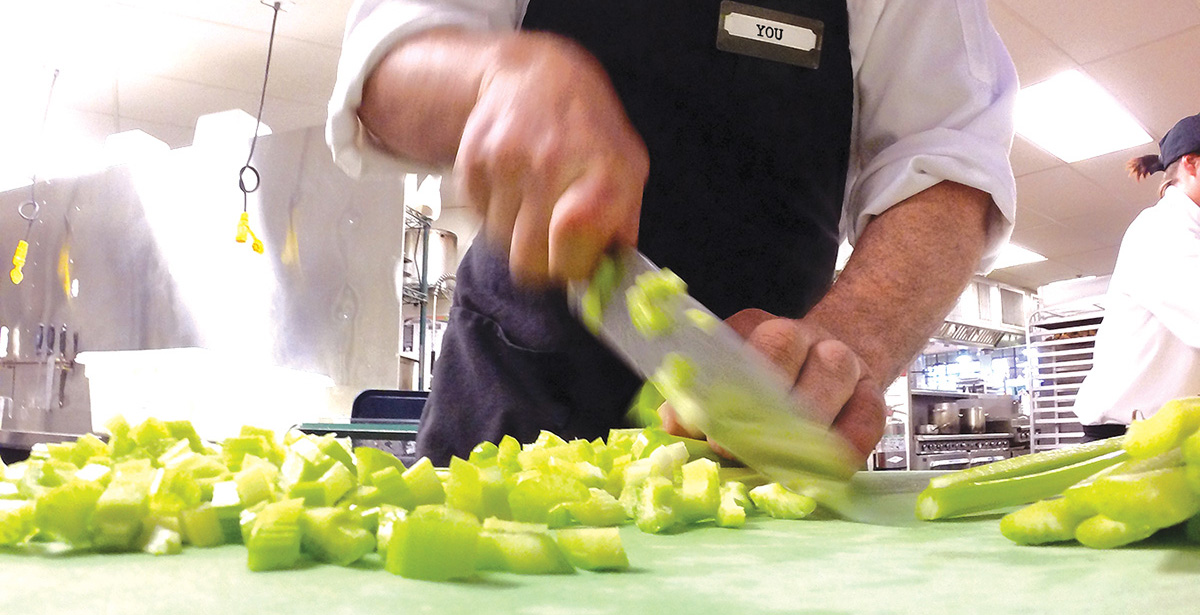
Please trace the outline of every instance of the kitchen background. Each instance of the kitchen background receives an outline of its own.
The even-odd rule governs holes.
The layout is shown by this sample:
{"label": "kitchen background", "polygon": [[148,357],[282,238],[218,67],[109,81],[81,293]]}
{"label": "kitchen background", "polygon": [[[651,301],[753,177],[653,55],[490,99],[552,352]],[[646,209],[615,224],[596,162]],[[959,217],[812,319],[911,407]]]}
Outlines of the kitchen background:
{"label": "kitchen background", "polygon": [[[349,416],[352,400],[366,389],[426,389],[453,290],[455,264],[474,236],[477,220],[431,177],[349,179],[332,166],[321,131],[350,0],[281,2],[254,164],[262,186],[246,198],[249,224],[265,247],[263,255],[232,241],[243,206],[237,178],[253,136],[274,9],[260,0],[0,0],[0,215],[0,245],[6,258],[23,238],[29,245],[22,283],[0,282],[0,446],[12,449],[85,431],[112,414],[170,413],[193,419],[213,438],[246,421],[279,426]],[[1083,77],[1131,115],[1133,127],[1145,131],[1097,156],[1035,145],[1036,122],[1024,124],[1012,147],[1020,210],[1012,242],[1025,250],[970,286],[922,356],[888,392],[893,417],[871,465],[881,469],[959,467],[1073,441],[1072,389],[1090,366],[1090,340],[1102,318],[1102,297],[1125,227],[1156,198],[1156,181],[1137,184],[1124,175],[1127,158],[1157,151],[1156,142],[1177,119],[1199,111],[1200,87],[1190,59],[1200,43],[1200,0],[1146,0],[1135,5],[1117,0],[991,0],[990,16],[1013,56],[1024,87]],[[1072,117],[1099,105],[1093,94],[1068,112]]]}

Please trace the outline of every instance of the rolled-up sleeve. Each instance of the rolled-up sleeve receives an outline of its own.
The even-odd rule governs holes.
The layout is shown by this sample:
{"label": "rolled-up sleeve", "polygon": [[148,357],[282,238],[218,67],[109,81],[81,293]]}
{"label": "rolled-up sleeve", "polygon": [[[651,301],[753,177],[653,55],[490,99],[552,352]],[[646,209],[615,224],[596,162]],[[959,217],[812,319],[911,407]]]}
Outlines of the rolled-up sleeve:
{"label": "rolled-up sleeve", "polygon": [[946,179],[990,193],[1003,218],[990,229],[981,272],[986,272],[1011,234],[1015,215],[1015,184],[1009,159],[1013,133],[1013,109],[1019,85],[1011,59],[989,19],[984,0],[850,0],[851,53],[856,71],[857,102],[854,143],[842,228],[852,244],[874,215]]}
{"label": "rolled-up sleeve", "polygon": [[516,3],[511,1],[481,0],[357,0],[349,12],[334,89],[329,102],[326,126],[326,140],[337,166],[352,177],[381,173],[425,172],[430,171],[400,159],[375,146],[372,139],[359,120],[358,109],[361,103],[364,81],[391,48],[406,37],[432,28],[451,26],[484,30],[513,30],[518,20]]}

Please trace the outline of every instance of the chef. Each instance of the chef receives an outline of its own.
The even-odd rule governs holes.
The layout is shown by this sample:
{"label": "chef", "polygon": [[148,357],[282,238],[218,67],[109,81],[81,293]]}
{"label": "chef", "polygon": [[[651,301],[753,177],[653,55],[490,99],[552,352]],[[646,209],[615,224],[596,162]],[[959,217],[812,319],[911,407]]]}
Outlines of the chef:
{"label": "chef", "polygon": [[[419,430],[418,450],[438,464],[507,433],[526,443],[543,428],[569,438],[602,436],[619,424],[641,380],[573,320],[564,301],[563,281],[588,276],[606,249],[634,244],[653,261],[678,273],[695,296],[776,363],[824,421],[846,437],[864,458],[882,435],[885,409],[882,392],[923,346],[975,272],[984,271],[1011,232],[1016,193],[1008,158],[1017,75],[981,0],[772,0],[745,4],[712,0],[359,0],[351,9],[326,134],[337,164],[352,175],[421,171],[447,173],[457,199],[477,208],[482,230],[458,269],[455,301]],[[834,284],[835,257],[843,237],[854,245],[853,254]],[[668,413],[663,422],[674,431],[687,433]]]}
{"label": "chef", "polygon": [[1125,232],[1105,300],[1104,317],[1096,336],[1092,369],[1080,388],[1073,408],[1088,440],[1121,435],[1134,416],[1150,417],[1166,401],[1200,394],[1200,275],[1200,114],[1181,119],[1160,141],[1160,153],[1130,160],[1130,174],[1139,180],[1157,172],[1164,172],[1159,202],[1141,212]]}

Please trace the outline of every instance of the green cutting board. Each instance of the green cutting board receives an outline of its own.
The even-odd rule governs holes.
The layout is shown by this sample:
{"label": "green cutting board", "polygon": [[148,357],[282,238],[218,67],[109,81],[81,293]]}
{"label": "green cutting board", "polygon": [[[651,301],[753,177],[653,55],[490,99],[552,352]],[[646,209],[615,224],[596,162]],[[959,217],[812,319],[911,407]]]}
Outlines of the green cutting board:
{"label": "green cutting board", "polygon": [[486,573],[467,583],[433,583],[403,579],[383,571],[377,558],[352,568],[313,564],[297,570],[253,573],[246,569],[246,551],[239,545],[209,549],[186,548],[182,555],[157,557],[143,554],[37,556],[0,551],[0,614],[67,613],[136,615],[144,613],[287,614],[417,613],[633,615],[639,613],[979,613],[1200,614],[1200,547],[1188,545],[1179,532],[1153,538],[1139,546],[1109,551],[1091,550],[1080,546],[1020,547],[998,534],[998,514],[969,520],[874,527],[833,519],[782,521],[753,516],[743,529],[698,527],[672,535],[647,535],[628,525],[621,530],[633,569],[625,572],[538,576]]}

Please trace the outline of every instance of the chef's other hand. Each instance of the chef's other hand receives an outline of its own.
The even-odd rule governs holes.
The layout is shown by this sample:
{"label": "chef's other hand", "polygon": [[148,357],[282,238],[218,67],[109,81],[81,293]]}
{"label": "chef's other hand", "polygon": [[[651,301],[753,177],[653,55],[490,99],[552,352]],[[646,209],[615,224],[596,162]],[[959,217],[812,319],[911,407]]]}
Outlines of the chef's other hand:
{"label": "chef's other hand", "polygon": [[588,277],[607,248],[614,244],[636,245],[642,193],[649,169],[647,148],[632,126],[600,64],[582,48],[557,36],[537,34],[515,37],[504,43],[482,78],[477,100],[467,119],[456,156],[453,178],[457,191],[483,214],[483,234],[493,246],[508,251],[511,271],[519,281],[536,284]]}
{"label": "chef's other hand", "polygon": [[[865,460],[882,436],[886,413],[882,386],[872,378],[865,364],[851,348],[814,324],[799,320],[780,318],[759,309],[746,309],[735,314],[725,321],[755,348],[777,366],[794,385],[793,392],[815,415],[813,419],[830,426],[853,446],[861,460]],[[659,410],[664,429],[675,435],[696,438],[706,437],[680,423],[670,405],[666,402]],[[721,454],[729,455],[710,440],[710,445]]]}

